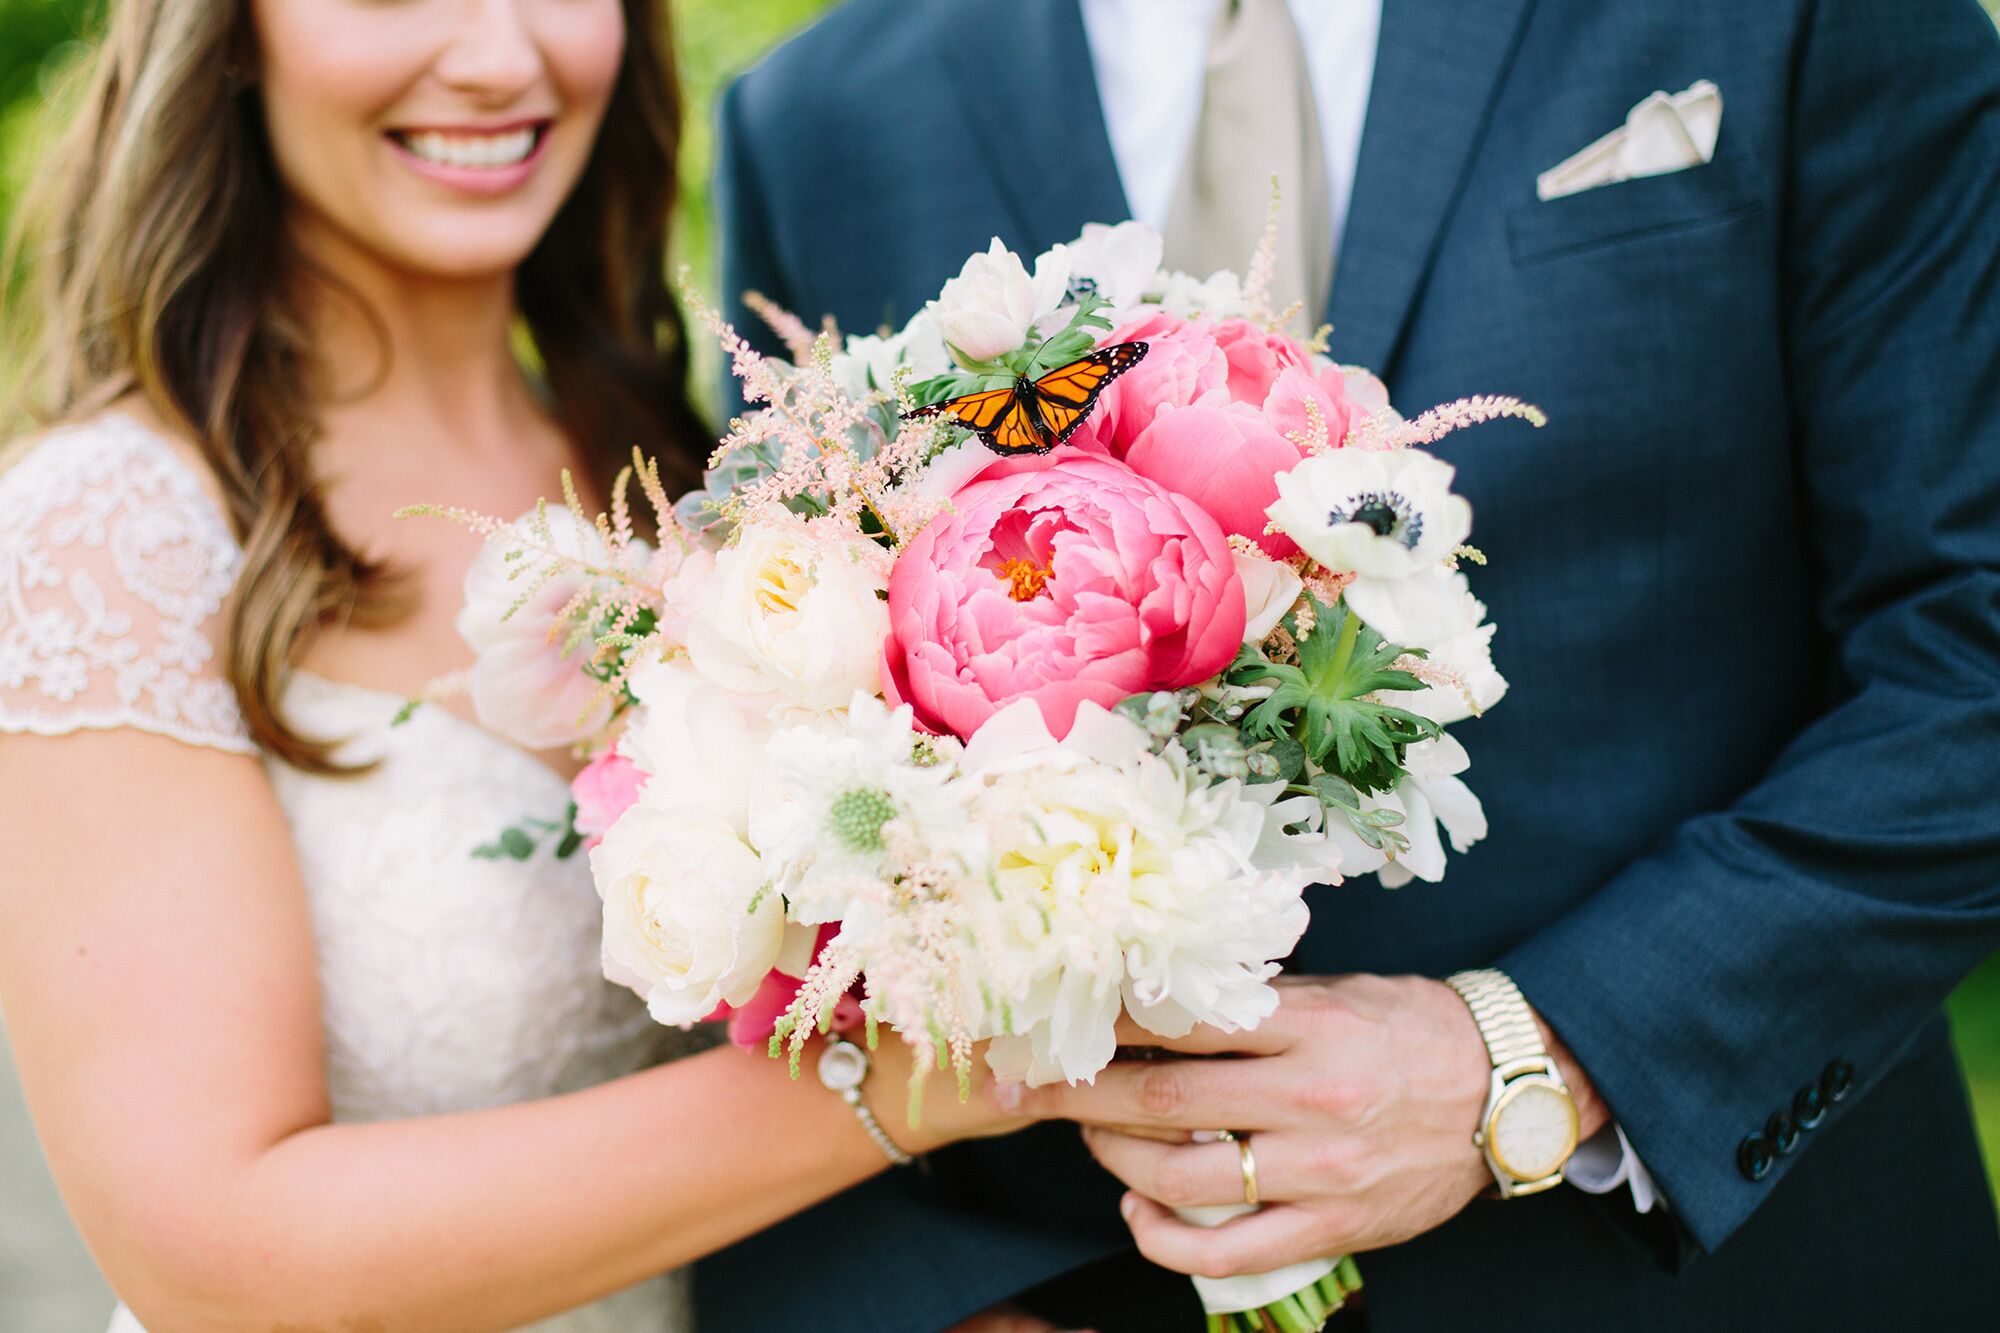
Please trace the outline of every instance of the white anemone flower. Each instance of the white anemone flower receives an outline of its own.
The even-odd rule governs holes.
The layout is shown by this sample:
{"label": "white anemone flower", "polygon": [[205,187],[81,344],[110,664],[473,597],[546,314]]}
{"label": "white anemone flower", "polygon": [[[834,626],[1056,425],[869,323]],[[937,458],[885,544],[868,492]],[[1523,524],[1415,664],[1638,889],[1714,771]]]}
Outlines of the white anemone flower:
{"label": "white anemone flower", "polygon": [[1390,643],[1429,649],[1460,628],[1460,613],[1444,562],[1470,537],[1472,515],[1469,503],[1451,491],[1454,468],[1416,448],[1381,450],[1342,448],[1315,455],[1277,478],[1279,498],[1266,510],[1277,529],[1328,570],[1356,575],[1343,594],[1349,606]]}
{"label": "white anemone flower", "polygon": [[1160,233],[1142,222],[1128,221],[1113,225],[1086,223],[1078,239],[1056,248],[1064,252],[1070,270],[1070,289],[1088,288],[1118,312],[1117,323],[1142,301],[1159,271],[1165,245]]}
{"label": "white anemone flower", "polygon": [[1443,878],[1446,868],[1445,839],[1454,851],[1462,853],[1486,836],[1489,827],[1480,801],[1459,776],[1469,767],[1470,759],[1462,744],[1448,734],[1410,746],[1405,755],[1405,774],[1393,794],[1406,816],[1398,831],[1408,840],[1408,847],[1377,875],[1383,887],[1398,888],[1415,878],[1434,883]]}
{"label": "white anemone flower", "polygon": [[1494,665],[1491,649],[1495,626],[1485,622],[1487,608],[1472,594],[1464,572],[1453,571],[1444,576],[1452,589],[1458,614],[1458,628],[1429,649],[1428,659],[1416,667],[1416,673],[1430,684],[1422,691],[1396,693],[1395,705],[1445,726],[1491,709],[1507,693],[1508,683]]}

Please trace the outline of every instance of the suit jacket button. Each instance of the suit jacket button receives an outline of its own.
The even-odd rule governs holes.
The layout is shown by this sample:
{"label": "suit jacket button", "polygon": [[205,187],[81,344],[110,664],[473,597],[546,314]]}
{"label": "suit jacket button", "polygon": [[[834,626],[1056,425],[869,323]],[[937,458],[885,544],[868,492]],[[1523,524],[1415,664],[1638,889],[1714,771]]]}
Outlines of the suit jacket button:
{"label": "suit jacket button", "polygon": [[1795,1096],[1792,1106],[1792,1113],[1795,1123],[1802,1129],[1813,1129],[1823,1120],[1826,1106],[1826,1097],[1817,1083],[1812,1083],[1801,1088]]}
{"label": "suit jacket button", "polygon": [[1800,1138],[1800,1132],[1793,1120],[1785,1111],[1781,1110],[1774,1113],[1766,1123],[1765,1136],[1779,1155],[1788,1155],[1794,1151]]}
{"label": "suit jacket button", "polygon": [[1742,1140],[1737,1153],[1737,1163],[1740,1171],[1751,1182],[1761,1181],[1769,1172],[1774,1162],[1774,1156],[1770,1144],[1761,1134],[1753,1133]]}
{"label": "suit jacket button", "polygon": [[1827,1065],[1820,1078],[1820,1088],[1828,1101],[1836,1103],[1842,1100],[1852,1088],[1854,1077],[1854,1068],[1847,1060],[1837,1058]]}

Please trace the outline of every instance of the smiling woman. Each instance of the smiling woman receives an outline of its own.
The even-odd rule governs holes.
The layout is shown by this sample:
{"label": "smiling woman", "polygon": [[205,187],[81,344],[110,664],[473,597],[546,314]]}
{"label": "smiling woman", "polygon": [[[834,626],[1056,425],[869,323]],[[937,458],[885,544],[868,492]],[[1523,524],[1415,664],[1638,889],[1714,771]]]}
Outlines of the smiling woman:
{"label": "smiling woman", "polygon": [[[112,0],[67,132],[32,174],[40,192],[25,215],[34,289],[9,312],[29,324],[28,403],[41,417],[0,459],[0,989],[21,1084],[70,1212],[127,1307],[113,1327],[169,1333],[300,1327],[684,1329],[685,1265],[891,1164],[847,1104],[771,1062],[713,1050],[651,1068],[658,1039],[635,1001],[603,980],[604,914],[582,862],[558,847],[504,859],[477,854],[498,825],[562,815],[574,756],[511,745],[447,700],[399,718],[402,701],[468,664],[457,608],[476,547],[449,530],[392,521],[411,498],[520,514],[565,467],[594,500],[635,446],[691,472],[706,437],[685,396],[685,345],[664,276],[680,122],[661,0]],[[905,1149],[1018,1124],[984,1102],[942,1098]]]}

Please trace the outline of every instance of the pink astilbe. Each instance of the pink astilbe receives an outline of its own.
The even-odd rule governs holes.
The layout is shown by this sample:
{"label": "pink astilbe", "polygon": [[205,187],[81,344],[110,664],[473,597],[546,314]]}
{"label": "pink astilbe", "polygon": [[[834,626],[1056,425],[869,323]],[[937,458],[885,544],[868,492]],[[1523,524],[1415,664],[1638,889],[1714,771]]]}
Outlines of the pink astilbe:
{"label": "pink astilbe", "polygon": [[1347,436],[1346,447],[1381,450],[1433,444],[1459,429],[1504,417],[1525,420],[1537,428],[1547,425],[1547,417],[1540,409],[1511,396],[1490,395],[1464,398],[1431,409],[1406,422],[1388,413],[1379,413],[1361,420]]}
{"label": "pink astilbe", "polygon": [[[620,471],[612,486],[609,511],[592,516],[585,512],[570,472],[561,473],[563,508],[580,528],[594,532],[602,546],[602,558],[566,551],[551,526],[549,502],[540,499],[525,525],[458,507],[421,504],[398,510],[395,517],[440,517],[470,529],[498,548],[508,567],[506,578],[520,587],[501,619],[521,613],[554,579],[568,574],[583,582],[549,617],[546,640],[566,657],[590,643],[588,665],[600,682],[577,719],[581,721],[622,696],[626,676],[638,648],[658,636],[638,631],[649,612],[656,620],[663,606],[662,588],[694,548],[695,540],[675,517],[655,462],[634,451],[633,465]],[[660,542],[651,548],[635,533],[629,492],[635,480],[655,515]]]}
{"label": "pink astilbe", "polygon": [[763,320],[781,340],[797,365],[805,365],[812,355],[818,337],[797,316],[759,292],[753,290],[744,292],[743,300],[746,306]]}
{"label": "pink astilbe", "polygon": [[[932,428],[905,428],[888,439],[870,410],[870,399],[856,400],[841,388],[832,368],[838,337],[829,330],[812,339],[809,352],[797,367],[778,367],[762,356],[692,292],[688,307],[718,340],[749,401],[763,406],[734,421],[711,457],[711,468],[741,456],[757,460],[768,472],[717,502],[717,511],[730,523],[775,506],[809,510],[814,521],[827,520],[859,531],[873,529],[889,547],[897,547],[941,507],[938,501],[909,493],[903,485],[919,471],[936,437]],[[803,324],[792,333],[805,336]]]}
{"label": "pink astilbe", "polygon": [[884,830],[899,870],[892,878],[857,880],[845,920],[871,923],[863,938],[849,924],[825,943],[771,1037],[771,1053],[787,1052],[795,1068],[811,1035],[828,1029],[842,1000],[858,983],[863,989],[862,1009],[871,1027],[885,1023],[912,1048],[917,1060],[911,1083],[911,1120],[916,1122],[920,1084],[930,1070],[944,1064],[956,1073],[962,1097],[969,1092],[975,1036],[981,1002],[973,982],[988,971],[979,965],[960,871],[925,856],[893,823]]}

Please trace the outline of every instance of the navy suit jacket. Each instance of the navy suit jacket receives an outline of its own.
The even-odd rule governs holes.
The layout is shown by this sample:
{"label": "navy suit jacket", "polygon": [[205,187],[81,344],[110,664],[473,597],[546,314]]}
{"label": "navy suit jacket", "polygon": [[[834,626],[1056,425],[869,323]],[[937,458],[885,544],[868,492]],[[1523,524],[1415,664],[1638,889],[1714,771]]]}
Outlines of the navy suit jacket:
{"label": "navy suit jacket", "polygon": [[[1506,970],[1576,1052],[1666,1195],[1665,1216],[1568,1191],[1473,1207],[1424,1238],[1363,1258],[1376,1329],[1449,1327],[1802,1327],[1813,1320],[1959,1328],[1994,1317],[2000,1240],[1938,1008],[1951,986],[2000,943],[2000,41],[1974,0],[1390,0],[1329,312],[1336,357],[1380,370],[1406,411],[1474,392],[1512,392],[1548,410],[1547,429],[1492,424],[1445,441],[1490,564],[1476,574],[1512,693],[1462,735],[1493,832],[1437,885],[1317,889],[1314,924],[1289,965],[1305,973]],[[993,234],[1025,256],[1126,213],[1075,0],[852,0],[748,73],[721,101],[723,272],[737,323],[744,288],[857,332],[904,321]],[[939,1155],[930,1172],[880,1179],[704,1265],[698,1283],[704,1333],[776,1327],[923,1331],[1125,1249],[1113,1199],[1063,1126]],[[1708,78],[1727,105],[1713,164],[1541,203],[1535,177],[1615,126],[1639,98]],[[1164,1327],[1092,1299],[1138,1302],[1147,1279],[1128,1276],[1049,1289],[1099,1329]],[[798,1283],[754,1276],[807,1254],[850,1268],[847,1281]]]}

